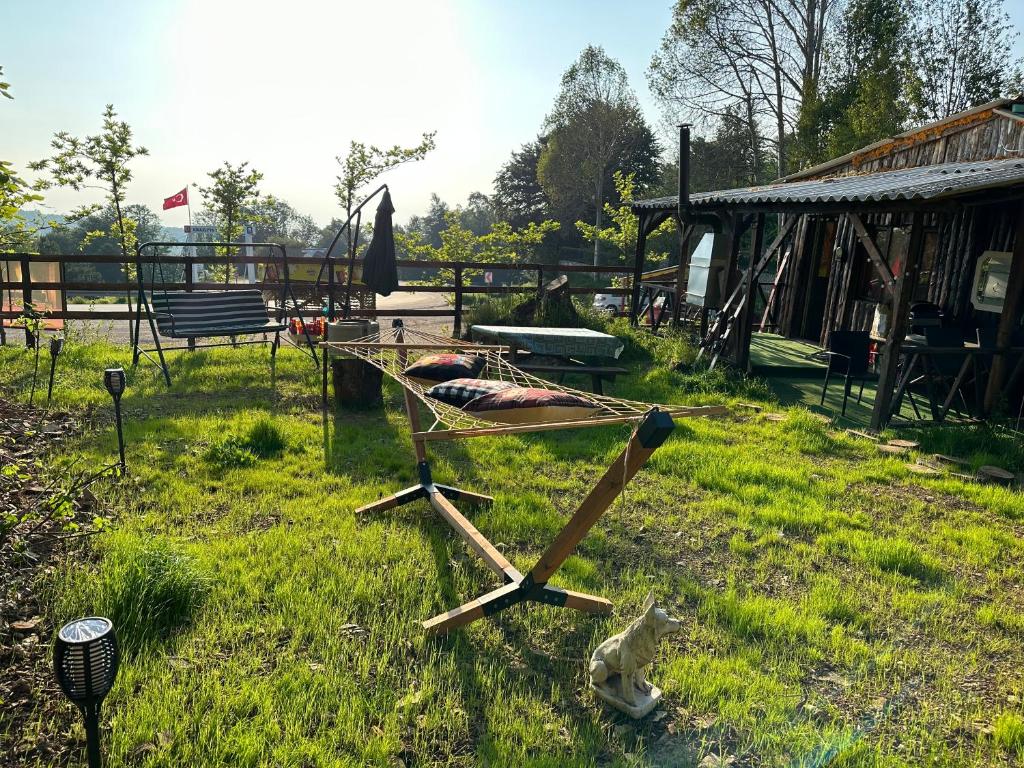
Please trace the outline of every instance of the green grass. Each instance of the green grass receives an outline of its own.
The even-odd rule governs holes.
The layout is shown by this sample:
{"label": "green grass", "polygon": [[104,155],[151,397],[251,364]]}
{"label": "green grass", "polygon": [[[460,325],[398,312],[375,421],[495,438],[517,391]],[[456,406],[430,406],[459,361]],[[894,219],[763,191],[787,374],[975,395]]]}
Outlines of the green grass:
{"label": "green grass", "polygon": [[[131,372],[124,404],[129,475],[96,488],[113,522],[43,578],[44,612],[51,625],[82,611],[111,614],[129,650],[104,712],[110,766],[430,766],[697,765],[710,753],[735,755],[741,765],[981,766],[1018,759],[1024,739],[1018,699],[1024,686],[1021,492],[944,475],[926,479],[804,409],[778,407],[763,383],[717,372],[675,370],[690,354],[681,340],[654,341],[629,335],[624,360],[636,372],[615,382],[614,394],[640,399],[688,403],[755,402],[787,414],[780,423],[739,407],[729,419],[683,421],[557,574],[555,583],[613,599],[617,614],[605,619],[533,605],[518,607],[437,640],[424,638],[417,623],[498,585],[424,501],[357,519],[354,508],[415,482],[415,459],[398,389],[388,384],[383,411],[319,416],[319,376],[298,353],[282,350],[272,383],[265,349],[202,351],[172,358],[173,388],[166,389],[151,366]],[[430,448],[436,479],[496,496],[490,509],[459,508],[521,569],[528,569],[618,451],[629,430],[610,428],[481,439]],[[649,677],[665,691],[662,719],[630,724],[600,708],[586,687],[586,662],[594,645],[634,617],[650,589],[684,626],[663,643]],[[102,368],[131,362],[124,347],[69,344],[58,370],[53,406],[79,412],[90,427],[52,461],[108,462],[117,450]],[[973,428],[931,430],[919,437],[978,462],[1024,469],[1021,449]],[[21,348],[0,348],[0,385],[7,396],[27,397],[31,359]],[[42,720],[26,738],[62,738],[59,723]]]}

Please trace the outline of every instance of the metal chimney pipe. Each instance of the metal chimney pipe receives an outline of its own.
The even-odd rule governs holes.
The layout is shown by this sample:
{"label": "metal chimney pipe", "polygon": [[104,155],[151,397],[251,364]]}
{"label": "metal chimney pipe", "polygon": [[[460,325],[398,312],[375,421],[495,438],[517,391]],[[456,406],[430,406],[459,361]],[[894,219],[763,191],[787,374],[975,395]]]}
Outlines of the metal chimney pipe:
{"label": "metal chimney pipe", "polygon": [[689,207],[690,152],[690,132],[691,124],[684,123],[679,125],[679,155],[678,178],[678,211],[680,220],[683,220],[683,211]]}
{"label": "metal chimney pipe", "polygon": [[679,125],[679,146],[680,150],[679,163],[677,214],[680,222],[686,224],[697,224],[706,226],[716,233],[722,231],[723,224],[721,218],[715,213],[695,213],[690,210],[690,164],[691,160],[690,143],[691,124],[685,123]]}

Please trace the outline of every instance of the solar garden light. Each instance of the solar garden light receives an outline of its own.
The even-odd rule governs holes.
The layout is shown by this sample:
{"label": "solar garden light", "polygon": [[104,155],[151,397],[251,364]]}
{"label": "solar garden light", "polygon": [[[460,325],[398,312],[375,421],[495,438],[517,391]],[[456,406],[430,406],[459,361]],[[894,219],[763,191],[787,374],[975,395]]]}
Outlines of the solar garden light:
{"label": "solar garden light", "polygon": [[51,359],[48,388],[47,401],[47,407],[50,403],[52,398],[52,391],[54,379],[56,363],[58,357],[62,352],[64,344],[64,338],[60,336],[53,336],[50,340],[50,351]]}
{"label": "solar garden light", "polygon": [[126,376],[123,368],[107,368],[104,373],[104,384],[114,401],[121,473],[125,473],[126,469],[125,452],[122,425],[122,418],[120,406],[120,400],[126,386]]}
{"label": "solar garden light", "polygon": [[100,704],[112,687],[118,671],[119,653],[113,624],[109,619],[100,617],[88,617],[73,621],[63,626],[58,633],[54,651],[54,669],[57,680],[66,697],[78,707],[84,716],[87,738],[88,768],[101,768],[99,721]]}

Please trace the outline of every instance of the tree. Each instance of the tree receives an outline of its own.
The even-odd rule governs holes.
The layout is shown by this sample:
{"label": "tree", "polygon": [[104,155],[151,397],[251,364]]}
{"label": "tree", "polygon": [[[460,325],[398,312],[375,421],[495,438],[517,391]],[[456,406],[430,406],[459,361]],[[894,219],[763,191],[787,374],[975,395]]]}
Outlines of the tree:
{"label": "tree", "polygon": [[789,136],[797,129],[803,104],[815,102],[823,67],[826,38],[834,22],[834,11],[840,0],[677,0],[670,26],[650,64],[647,82],[670,120],[694,122],[700,126],[723,119],[728,112],[741,115],[750,132],[751,150],[756,152],[756,126],[772,125],[778,176],[786,174]]}
{"label": "tree", "polygon": [[254,223],[253,239],[258,242],[273,242],[288,246],[311,247],[317,245],[322,230],[309,216],[298,213],[287,201],[271,196],[265,196],[257,199],[254,204],[243,209],[243,218]]}
{"label": "tree", "polygon": [[24,180],[17,176],[12,166],[0,159],[0,253],[27,248],[29,243],[37,233],[39,228],[29,226],[20,211],[27,205],[42,200],[42,196],[34,192]]}
{"label": "tree", "polygon": [[500,169],[494,180],[494,193],[492,201],[497,216],[519,228],[530,222],[540,222],[550,213],[550,203],[544,190],[538,179],[538,165],[546,143],[546,137],[539,137],[535,141],[525,144],[517,151],[513,151],[511,157]]}
{"label": "tree", "polygon": [[910,103],[918,88],[908,52],[910,47],[910,7],[906,0],[850,0],[843,13],[836,37],[837,54],[826,86],[815,104],[805,104],[804,121],[800,131],[801,147],[800,155],[807,163],[815,163],[852,151],[883,137],[895,135],[904,129],[910,116]]}
{"label": "tree", "polygon": [[[646,125],[623,67],[597,46],[587,46],[562,77],[560,92],[544,124],[550,137],[538,163],[538,179],[554,205],[585,201],[593,206],[594,227],[601,229],[607,177],[616,160],[632,153]],[[600,264],[600,240],[594,240],[594,264]]]}
{"label": "tree", "polygon": [[[2,81],[0,81],[0,95],[8,99],[13,99],[9,91],[10,87],[10,83]],[[0,77],[4,76],[3,75],[3,68],[4,67],[0,66]]]}
{"label": "tree", "polygon": [[[606,203],[604,208],[611,225],[600,230],[592,225],[579,220],[575,225],[586,241],[593,242],[599,239],[615,248],[618,254],[619,261],[624,262],[634,255],[639,233],[639,221],[637,216],[633,213],[629,204],[633,202],[636,188],[634,173],[624,174],[620,171],[616,171],[613,179],[615,187],[622,204],[616,207]],[[648,235],[652,239],[675,230],[675,221],[670,217]],[[655,262],[667,257],[667,254],[650,253],[647,258]]]}
{"label": "tree", "polygon": [[[532,222],[519,229],[514,228],[507,222],[495,222],[488,233],[476,234],[462,223],[459,210],[448,210],[445,215],[445,227],[440,233],[440,245],[434,246],[425,242],[421,232],[396,232],[396,246],[411,258],[426,261],[470,261],[507,264],[521,263],[533,260],[547,235],[558,230],[560,225],[554,221]],[[436,276],[425,282],[435,285],[452,285],[454,278],[453,269],[438,269]],[[481,274],[482,270],[465,269],[463,273],[463,280],[469,280]]]}
{"label": "tree", "polygon": [[912,39],[915,43],[913,50],[914,68],[920,78],[920,93],[918,101],[918,118],[927,121],[938,120],[1006,94],[1012,84],[1020,85],[1021,62],[1012,58],[1012,48],[1017,35],[1004,8],[1003,0],[917,0]]}
{"label": "tree", "polygon": [[[259,183],[263,178],[262,173],[248,167],[248,162],[242,162],[236,167],[225,161],[222,167],[208,173],[212,183],[207,187],[200,187],[199,190],[204,198],[204,207],[218,233],[218,239],[224,242],[236,242],[242,237],[245,211],[252,211],[260,202]],[[232,270],[225,264],[224,275],[224,283],[228,283]],[[216,249],[219,255],[230,255],[230,248],[221,247]],[[214,271],[219,274],[219,269]]]}
{"label": "tree", "polygon": [[[120,249],[127,265],[131,263],[136,242],[135,221],[125,215],[125,204],[128,186],[132,179],[131,163],[136,157],[148,155],[146,147],[133,144],[133,131],[126,121],[118,120],[113,105],[108,104],[103,114],[102,130],[98,134],[79,139],[64,131],[55,134],[51,146],[56,152],[53,157],[29,164],[33,170],[50,172],[49,178],[41,178],[37,183],[37,188],[44,189],[54,186],[71,188],[77,191],[86,188],[98,188],[104,191],[107,204],[113,208],[114,216],[109,233]],[[67,218],[71,221],[82,219],[103,208],[101,204],[79,206]],[[99,182],[99,186],[89,183],[94,179]]]}
{"label": "tree", "polygon": [[411,216],[405,229],[407,233],[418,233],[422,242],[436,248],[441,247],[441,233],[447,226],[446,218],[449,212],[449,207],[436,193],[432,193],[427,213],[422,216],[417,215]]}
{"label": "tree", "polygon": [[348,218],[357,204],[357,195],[368,185],[388,170],[400,165],[421,160],[435,148],[435,132],[423,133],[421,143],[413,147],[404,148],[398,145],[385,149],[355,141],[350,142],[349,151],[345,158],[336,157],[336,161],[342,168],[342,174],[336,177],[335,193]]}

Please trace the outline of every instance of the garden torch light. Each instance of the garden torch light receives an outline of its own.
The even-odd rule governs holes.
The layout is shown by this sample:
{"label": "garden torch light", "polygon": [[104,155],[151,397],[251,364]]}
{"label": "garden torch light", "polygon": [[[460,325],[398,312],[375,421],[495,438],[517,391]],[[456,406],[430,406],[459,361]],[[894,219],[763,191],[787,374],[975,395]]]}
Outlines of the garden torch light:
{"label": "garden torch light", "polygon": [[126,376],[123,368],[107,368],[104,373],[104,384],[114,401],[121,473],[125,473],[126,469],[125,453],[122,426],[122,419],[120,405],[120,401],[126,385]]}
{"label": "garden torch light", "polygon": [[58,356],[61,354],[64,344],[64,338],[60,336],[53,336],[50,340],[50,351],[51,359],[48,388],[47,403],[48,407],[52,398],[52,390],[54,381],[55,369]]}
{"label": "garden torch light", "polygon": [[84,715],[87,738],[88,768],[101,768],[99,722],[100,704],[112,687],[118,670],[119,653],[112,621],[101,617],[89,617],[73,621],[63,626],[58,633],[54,651],[54,669],[60,687],[69,700],[77,706]]}

